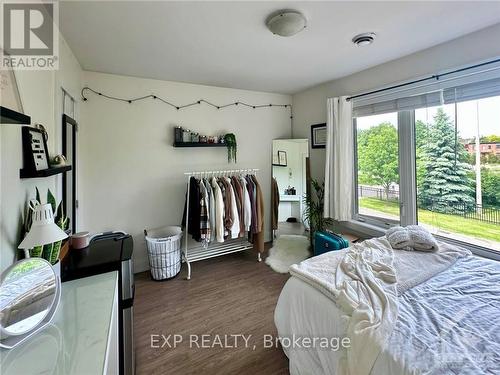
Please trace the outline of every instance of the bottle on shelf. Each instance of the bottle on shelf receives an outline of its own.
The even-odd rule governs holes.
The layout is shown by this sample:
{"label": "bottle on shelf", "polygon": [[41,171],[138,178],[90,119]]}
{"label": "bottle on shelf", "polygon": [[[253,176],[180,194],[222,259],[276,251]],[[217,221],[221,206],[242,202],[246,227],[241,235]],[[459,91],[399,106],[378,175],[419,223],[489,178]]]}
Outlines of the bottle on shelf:
{"label": "bottle on shelf", "polygon": [[175,143],[182,143],[183,141],[183,130],[181,126],[176,126],[174,129],[174,135]]}
{"label": "bottle on shelf", "polygon": [[190,142],[191,142],[191,133],[189,129],[183,129],[183,142],[187,143]]}

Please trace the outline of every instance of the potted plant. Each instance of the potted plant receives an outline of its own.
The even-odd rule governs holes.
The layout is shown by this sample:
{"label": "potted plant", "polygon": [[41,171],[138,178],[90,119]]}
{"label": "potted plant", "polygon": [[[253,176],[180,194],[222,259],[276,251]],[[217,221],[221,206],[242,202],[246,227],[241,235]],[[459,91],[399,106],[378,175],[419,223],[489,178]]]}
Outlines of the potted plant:
{"label": "potted plant", "polygon": [[237,144],[235,135],[233,133],[229,133],[224,135],[224,142],[226,145],[228,152],[228,162],[229,164],[232,160],[235,164],[237,160]]}
{"label": "potted plant", "polygon": [[311,245],[313,243],[314,235],[316,231],[323,231],[333,224],[333,219],[324,217],[324,183],[320,184],[317,180],[311,179],[311,183],[313,191],[303,196],[304,210],[303,216],[304,218],[304,222],[309,224]]}
{"label": "potted plant", "polygon": [[[30,250],[30,257],[41,257],[48,261],[53,267],[57,275],[60,269],[59,260],[59,256],[62,244],[62,240],[54,243],[43,245],[45,246],[36,246]],[[47,192],[46,202],[50,204],[55,215],[54,221],[58,227],[65,231],[67,231],[69,227],[69,218],[66,217],[64,213],[62,202],[57,205],[56,200],[49,188]],[[40,204],[42,204],[38,188],[36,188],[36,198],[29,201],[26,206],[22,230],[22,238],[24,238],[31,228],[33,219],[32,215],[34,207]]]}

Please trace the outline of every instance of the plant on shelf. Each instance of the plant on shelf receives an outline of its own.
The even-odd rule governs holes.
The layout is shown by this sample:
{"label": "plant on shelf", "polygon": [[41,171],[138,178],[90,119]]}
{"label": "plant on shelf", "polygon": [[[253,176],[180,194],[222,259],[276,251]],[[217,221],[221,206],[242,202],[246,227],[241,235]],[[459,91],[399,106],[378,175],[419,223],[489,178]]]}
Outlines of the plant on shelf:
{"label": "plant on shelf", "polygon": [[314,233],[317,231],[323,231],[333,224],[333,220],[330,218],[325,218],[323,214],[324,212],[324,183],[320,184],[317,180],[311,179],[311,184],[314,191],[303,196],[303,203],[305,207],[303,215],[304,221],[309,224],[311,242],[314,237]]}
{"label": "plant on shelf", "polygon": [[237,159],[237,144],[235,135],[233,133],[229,133],[224,136],[224,142],[226,145],[228,152],[228,160],[229,164],[232,161],[236,163]]}
{"label": "plant on shelf", "polygon": [[[59,259],[59,254],[61,249],[62,241],[57,241],[57,242],[41,246],[36,246],[30,250],[30,257],[42,257],[53,265],[57,263]],[[47,194],[46,201],[50,204],[55,215],[54,221],[58,227],[65,231],[69,228],[69,218],[65,216],[62,201],[57,205],[56,200],[49,188]],[[38,205],[42,204],[38,188],[36,188],[36,195],[35,199],[31,199],[25,206],[24,219],[22,226],[22,238],[24,238],[31,228],[33,221],[33,209]]]}

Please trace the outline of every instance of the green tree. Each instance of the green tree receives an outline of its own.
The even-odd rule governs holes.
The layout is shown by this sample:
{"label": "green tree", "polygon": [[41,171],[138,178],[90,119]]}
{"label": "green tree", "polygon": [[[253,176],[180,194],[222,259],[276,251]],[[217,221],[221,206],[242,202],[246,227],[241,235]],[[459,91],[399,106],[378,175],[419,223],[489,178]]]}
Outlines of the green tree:
{"label": "green tree", "polygon": [[417,188],[418,192],[421,190],[421,186],[425,178],[425,152],[424,147],[428,139],[429,135],[429,125],[420,120],[415,120],[415,127],[416,161],[416,166]]}
{"label": "green tree", "polygon": [[374,127],[360,131],[358,134],[358,173],[359,181],[366,184],[382,186],[385,190],[387,199],[389,199],[389,191],[391,184],[399,182],[398,165],[398,139],[397,130],[394,125],[388,122],[384,122]]}
{"label": "green tree", "polygon": [[483,143],[489,143],[500,142],[500,135],[487,135],[489,136],[484,136],[480,137],[480,142]]}
{"label": "green tree", "polygon": [[437,112],[434,118],[434,123],[429,125],[427,129],[428,133],[426,141],[422,146],[423,155],[422,160],[424,166],[422,181],[419,187],[419,198],[421,206],[440,212],[456,212],[456,205],[464,203],[473,204],[474,200],[472,197],[473,192],[467,175],[466,152],[464,146],[459,142],[455,142],[455,129],[453,123],[444,111],[440,108]]}
{"label": "green tree", "polygon": [[481,155],[481,164],[500,164],[500,155],[496,155],[492,153],[487,153],[489,154]]}
{"label": "green tree", "polygon": [[481,178],[482,196],[482,200],[483,204],[493,206],[500,207],[500,175],[494,172],[487,168],[481,168]]}

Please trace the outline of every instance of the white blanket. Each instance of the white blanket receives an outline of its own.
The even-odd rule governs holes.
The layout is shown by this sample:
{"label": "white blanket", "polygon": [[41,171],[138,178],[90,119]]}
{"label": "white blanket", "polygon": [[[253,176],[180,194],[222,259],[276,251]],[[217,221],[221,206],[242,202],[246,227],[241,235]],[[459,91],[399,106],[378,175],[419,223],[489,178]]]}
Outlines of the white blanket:
{"label": "white blanket", "polygon": [[396,251],[396,258],[388,241],[383,237],[376,239],[368,240],[342,251],[330,252],[303,262],[290,268],[290,273],[311,285],[333,300],[348,317],[347,334],[352,344],[347,353],[347,364],[341,371],[346,374],[365,375],[369,373],[376,359],[390,335],[398,315],[397,295],[414,286],[427,280],[431,277],[447,268],[460,257],[470,253],[466,250],[444,245],[435,253],[420,253]]}
{"label": "white blanket", "polygon": [[[500,315],[500,262],[471,255],[457,260],[451,267],[426,281],[398,296],[398,317],[391,336],[375,362],[370,375],[485,375],[500,374],[500,319],[491,319]],[[304,337],[313,338],[317,337],[344,338],[349,323],[348,318],[334,301],[307,283],[295,277],[290,277],[280,294],[274,316],[279,338]],[[318,345],[307,349],[302,346],[283,346],[283,350],[289,359],[290,375],[336,375],[344,373],[339,369],[339,364],[346,359],[346,346],[323,348]]]}

